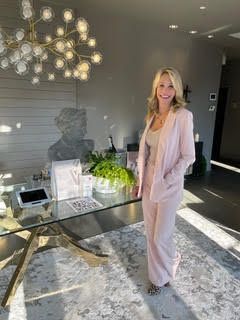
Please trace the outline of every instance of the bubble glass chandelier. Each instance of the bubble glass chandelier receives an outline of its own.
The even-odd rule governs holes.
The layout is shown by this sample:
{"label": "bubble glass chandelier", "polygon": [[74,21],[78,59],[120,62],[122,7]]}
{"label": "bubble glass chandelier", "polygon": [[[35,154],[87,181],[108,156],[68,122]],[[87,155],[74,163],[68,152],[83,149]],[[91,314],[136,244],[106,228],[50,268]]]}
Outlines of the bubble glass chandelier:
{"label": "bubble glass chandelier", "polygon": [[[27,21],[28,25],[26,29],[22,28],[15,29],[12,35],[8,34],[0,27],[0,68],[6,70],[12,67],[21,77],[32,71],[31,84],[38,85],[42,79],[47,76],[47,80],[54,81],[56,77],[56,72],[61,72],[64,79],[73,79],[80,80],[84,82],[90,78],[91,64],[98,65],[102,62],[102,54],[94,49],[97,45],[95,37],[89,37],[89,24],[83,17],[74,18],[74,13],[72,9],[64,9],[62,13],[63,25],[56,25],[54,34],[40,34],[37,30],[36,25],[41,21],[48,23],[53,21],[55,14],[52,8],[45,6],[40,9],[40,15],[37,20],[35,16],[35,11],[33,7],[33,1],[29,0],[20,0],[21,9],[20,13],[23,20]],[[87,54],[82,54],[83,51],[87,51]]]}

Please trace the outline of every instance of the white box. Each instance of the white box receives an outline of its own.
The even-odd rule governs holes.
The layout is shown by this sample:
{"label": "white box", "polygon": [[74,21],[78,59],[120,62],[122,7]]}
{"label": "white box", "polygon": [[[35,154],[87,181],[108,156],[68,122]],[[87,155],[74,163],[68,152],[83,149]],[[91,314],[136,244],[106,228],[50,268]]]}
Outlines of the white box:
{"label": "white box", "polygon": [[52,163],[52,167],[51,184],[53,197],[58,201],[81,196],[80,195],[80,180],[82,172],[81,164],[79,159],[72,159],[74,160],[54,161]]}
{"label": "white box", "polygon": [[80,196],[83,197],[90,197],[92,196],[93,182],[93,176],[89,174],[85,174],[87,175],[81,175],[80,178]]}

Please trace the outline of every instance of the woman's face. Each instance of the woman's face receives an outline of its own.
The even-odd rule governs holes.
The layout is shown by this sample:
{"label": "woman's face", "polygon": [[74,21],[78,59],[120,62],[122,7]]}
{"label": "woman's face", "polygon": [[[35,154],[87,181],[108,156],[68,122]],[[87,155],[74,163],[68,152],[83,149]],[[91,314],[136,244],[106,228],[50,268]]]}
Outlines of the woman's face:
{"label": "woman's face", "polygon": [[173,86],[173,84],[168,74],[167,75],[166,73],[161,76],[157,89],[157,97],[160,105],[162,104],[170,106],[173,99],[175,97],[176,91]]}

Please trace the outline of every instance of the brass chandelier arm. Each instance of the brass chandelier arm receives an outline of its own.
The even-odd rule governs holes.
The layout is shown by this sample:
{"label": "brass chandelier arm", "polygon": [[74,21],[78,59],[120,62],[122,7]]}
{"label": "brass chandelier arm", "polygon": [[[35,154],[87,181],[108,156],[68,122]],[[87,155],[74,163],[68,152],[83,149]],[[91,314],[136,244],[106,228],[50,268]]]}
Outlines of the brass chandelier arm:
{"label": "brass chandelier arm", "polygon": [[81,56],[74,48],[70,49],[75,53],[76,56],[78,56],[78,58],[81,58]]}
{"label": "brass chandelier arm", "polygon": [[91,56],[83,55],[78,55],[82,58],[87,58],[91,59]]}
{"label": "brass chandelier arm", "polygon": [[64,37],[59,37],[55,38],[52,40],[46,43],[41,43],[42,46],[46,48],[47,48],[53,45],[53,43],[59,40],[62,40],[69,41],[69,39],[65,39]]}
{"label": "brass chandelier arm", "polygon": [[5,42],[4,42],[7,48],[10,49],[14,49],[18,48],[18,44],[17,44],[14,42],[10,40],[5,40]]}
{"label": "brass chandelier arm", "polygon": [[33,41],[33,35],[34,31],[32,23],[32,19],[27,21],[29,22],[29,33],[30,41]]}
{"label": "brass chandelier arm", "polygon": [[65,23],[65,30],[64,35],[66,36],[67,33],[68,23]]}
{"label": "brass chandelier arm", "polygon": [[65,35],[65,37],[67,37],[71,34],[79,31],[76,30],[78,29],[74,29],[72,30]]}
{"label": "brass chandelier arm", "polygon": [[62,59],[63,55],[61,55],[61,54],[57,52],[53,49],[49,47],[47,49],[57,56],[61,57]]}
{"label": "brass chandelier arm", "polygon": [[85,43],[77,42],[75,46],[82,46],[87,45]]}
{"label": "brass chandelier arm", "polygon": [[73,47],[72,50],[79,58],[89,58],[89,59],[92,57],[90,56],[79,54]]}
{"label": "brass chandelier arm", "polygon": [[3,29],[1,29],[1,33],[2,31],[6,36],[8,39],[6,40],[10,40],[10,37],[7,32]]}
{"label": "brass chandelier arm", "polygon": [[63,36],[65,37],[57,37],[53,39],[47,43],[42,43],[41,45],[45,46],[43,47],[48,47],[48,46],[53,44],[55,42],[59,40],[64,40],[69,41],[69,39],[67,39],[67,37],[68,35]]}
{"label": "brass chandelier arm", "polygon": [[34,25],[35,25],[42,20],[42,17],[39,18],[39,19],[31,23]]}

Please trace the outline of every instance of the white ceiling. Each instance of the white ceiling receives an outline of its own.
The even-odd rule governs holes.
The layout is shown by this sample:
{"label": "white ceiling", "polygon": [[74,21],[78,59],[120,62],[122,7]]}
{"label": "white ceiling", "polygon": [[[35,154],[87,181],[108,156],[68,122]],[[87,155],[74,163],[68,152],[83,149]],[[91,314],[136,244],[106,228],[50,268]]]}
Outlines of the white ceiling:
{"label": "white ceiling", "polygon": [[[100,12],[102,10],[111,14],[126,16],[139,20],[146,23],[150,21],[157,23],[162,30],[168,30],[169,24],[176,24],[180,27],[177,30],[168,32],[179,32],[184,33],[191,37],[203,39],[215,44],[224,49],[228,58],[240,58],[240,39],[230,37],[229,34],[240,32],[240,0],[69,0],[67,1],[61,0],[62,5],[65,1],[68,7],[81,8],[81,6],[89,6],[92,10]],[[41,0],[41,2],[58,3],[59,5],[59,0]],[[198,34],[191,36],[188,32],[191,30],[198,30]],[[209,34],[213,34],[214,38],[210,39],[206,38]],[[207,6],[206,10],[200,10],[200,6]]]}

